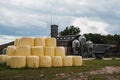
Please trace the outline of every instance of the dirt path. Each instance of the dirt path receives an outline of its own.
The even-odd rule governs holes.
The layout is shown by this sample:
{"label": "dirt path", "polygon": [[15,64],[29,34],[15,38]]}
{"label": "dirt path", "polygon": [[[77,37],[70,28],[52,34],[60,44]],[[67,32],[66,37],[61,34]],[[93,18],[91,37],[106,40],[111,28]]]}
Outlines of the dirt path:
{"label": "dirt path", "polygon": [[108,66],[106,66],[106,67],[99,70],[93,71],[88,72],[88,73],[93,74],[103,74],[107,73],[108,74],[119,73],[120,71],[120,67]]}

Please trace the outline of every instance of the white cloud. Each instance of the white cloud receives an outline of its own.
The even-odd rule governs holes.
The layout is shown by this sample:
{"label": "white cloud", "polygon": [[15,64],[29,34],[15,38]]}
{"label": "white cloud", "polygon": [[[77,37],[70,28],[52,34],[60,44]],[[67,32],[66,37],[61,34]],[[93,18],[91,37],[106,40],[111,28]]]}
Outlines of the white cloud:
{"label": "white cloud", "polygon": [[73,23],[74,26],[80,27],[81,31],[81,34],[88,33],[94,33],[105,34],[105,35],[109,33],[106,31],[106,27],[107,28],[109,24],[108,24],[104,22],[102,22],[91,20],[86,17],[81,17],[83,18],[76,18],[74,22]]}
{"label": "white cloud", "polygon": [[6,35],[0,35],[0,45],[14,41],[16,38],[20,38],[18,37]]}
{"label": "white cloud", "polygon": [[[120,35],[120,32],[118,32],[118,26],[120,25],[119,21],[120,19],[119,14],[120,16],[120,4],[119,6],[120,1],[118,0],[99,0],[101,1],[93,0],[63,0],[65,1],[59,0],[1,0],[0,3],[0,27],[1,25],[4,26],[11,27],[16,30],[20,30],[17,28],[21,28],[28,27],[25,29],[29,29],[29,32],[33,31],[33,27],[35,30],[39,28],[39,29],[43,30],[45,33],[42,34],[48,35],[49,24],[50,26],[51,22],[51,16],[53,16],[53,23],[59,25],[60,30],[61,30],[65,29],[63,28],[72,24],[72,22],[78,25],[78,23],[80,20],[82,24],[81,25],[86,27],[80,27],[82,28],[80,29],[84,28],[85,31],[82,32],[98,32],[103,34],[112,33],[116,33],[116,30]],[[106,27],[107,27],[113,30],[112,31],[108,29],[106,32]],[[87,16],[87,19],[81,19],[85,16]],[[26,31],[23,31],[24,35],[28,34],[26,32]],[[114,25],[115,27],[116,25],[115,29],[112,29]],[[13,35],[15,35],[14,31],[13,30]],[[95,28],[98,28],[99,31],[95,31],[98,30]],[[97,18],[97,22],[96,20],[95,18]],[[35,33],[38,35],[40,35],[39,34]],[[45,29],[47,31],[44,31]],[[74,18],[75,16],[75,20]],[[39,33],[39,31],[37,32]],[[102,26],[104,27],[101,27]]]}

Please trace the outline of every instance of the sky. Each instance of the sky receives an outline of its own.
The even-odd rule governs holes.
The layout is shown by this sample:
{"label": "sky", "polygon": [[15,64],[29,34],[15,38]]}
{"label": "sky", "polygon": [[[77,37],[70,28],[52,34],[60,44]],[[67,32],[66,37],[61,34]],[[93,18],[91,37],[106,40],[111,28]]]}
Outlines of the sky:
{"label": "sky", "polygon": [[2,44],[13,40],[18,37],[27,36],[32,36],[37,37],[48,36],[50,33],[50,26],[51,24],[55,24],[59,25],[59,32],[63,30],[68,26],[73,25],[80,28],[81,32],[80,34],[91,33],[97,33],[105,35],[110,34],[119,34],[120,36],[120,31],[119,27],[120,23],[120,0],[63,0],[65,1],[61,0],[0,0],[0,44]]}

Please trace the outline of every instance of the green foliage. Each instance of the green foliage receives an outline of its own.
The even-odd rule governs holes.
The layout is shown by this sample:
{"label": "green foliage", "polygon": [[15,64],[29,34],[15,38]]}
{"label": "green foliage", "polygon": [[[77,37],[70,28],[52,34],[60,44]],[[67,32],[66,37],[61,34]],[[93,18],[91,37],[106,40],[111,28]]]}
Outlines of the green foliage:
{"label": "green foliage", "polygon": [[106,35],[96,34],[88,33],[90,34],[84,34],[84,36],[85,36],[87,40],[91,40],[93,43],[100,44],[109,44],[120,45],[120,35],[114,34],[116,35],[109,35],[111,34]]}
{"label": "green foliage", "polygon": [[67,27],[62,31],[60,33],[61,36],[69,35],[73,35],[81,33],[80,32],[80,28],[72,26],[68,27]]}

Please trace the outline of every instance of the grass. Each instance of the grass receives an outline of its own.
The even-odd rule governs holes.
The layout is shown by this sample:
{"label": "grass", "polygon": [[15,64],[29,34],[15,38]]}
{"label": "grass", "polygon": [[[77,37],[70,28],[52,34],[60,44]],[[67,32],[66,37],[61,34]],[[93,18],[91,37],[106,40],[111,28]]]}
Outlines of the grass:
{"label": "grass", "polygon": [[120,80],[120,73],[109,74],[105,73],[107,74],[94,74],[94,75],[83,73],[86,72],[96,70],[103,68],[107,66],[115,66],[120,67],[120,60],[85,60],[87,61],[83,61],[83,66],[79,67],[70,67],[54,68],[55,67],[49,68],[45,68],[31,69],[27,68],[19,69],[12,69],[8,67],[7,67],[4,65],[0,65],[0,80],[54,80],[52,79],[57,80],[71,80],[76,79],[83,80],[87,79],[85,80],[108,80],[113,79]]}

